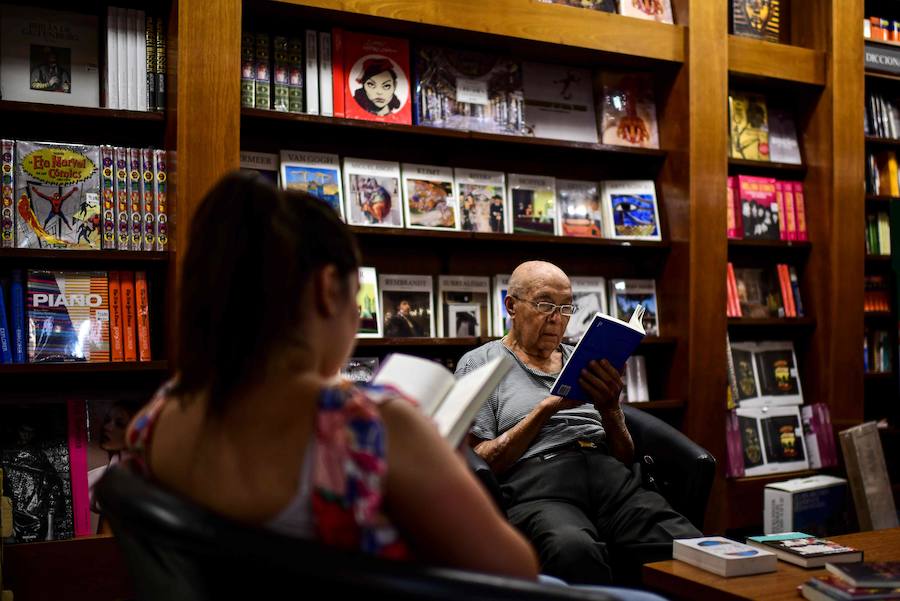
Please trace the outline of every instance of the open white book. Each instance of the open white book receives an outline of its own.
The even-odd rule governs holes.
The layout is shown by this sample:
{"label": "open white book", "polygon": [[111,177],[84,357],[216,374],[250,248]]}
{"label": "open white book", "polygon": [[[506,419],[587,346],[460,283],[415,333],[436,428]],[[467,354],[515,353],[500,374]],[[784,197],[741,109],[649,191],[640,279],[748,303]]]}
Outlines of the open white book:
{"label": "open white book", "polygon": [[392,354],[383,363],[371,383],[377,385],[389,385],[419,403],[421,410],[435,422],[441,435],[455,448],[461,443],[479,410],[493,390],[497,387],[512,365],[512,361],[505,355],[497,358],[458,379],[444,366],[431,360],[403,354]]}

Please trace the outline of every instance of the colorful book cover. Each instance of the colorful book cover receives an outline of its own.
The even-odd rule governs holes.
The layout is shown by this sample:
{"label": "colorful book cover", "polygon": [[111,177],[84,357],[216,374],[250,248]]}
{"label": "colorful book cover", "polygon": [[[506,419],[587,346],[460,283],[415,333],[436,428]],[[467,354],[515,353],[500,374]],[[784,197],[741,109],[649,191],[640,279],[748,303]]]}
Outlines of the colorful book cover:
{"label": "colorful book cover", "polygon": [[768,117],[768,111],[765,97],[757,94],[739,93],[732,93],[729,97],[730,141],[730,158],[763,161],[770,161]]}
{"label": "colorful book cover", "polygon": [[15,141],[3,138],[0,142],[0,248],[10,248],[15,246],[15,208],[14,165]]}
{"label": "colorful book cover", "polygon": [[742,236],[742,231],[738,229],[736,217],[739,211],[736,210],[735,201],[735,177],[730,175],[727,179],[727,237],[730,239],[740,239]]}
{"label": "colorful book cover", "polygon": [[602,97],[601,120],[601,140],[603,144],[649,148],[659,148],[659,137],[652,75],[645,73],[627,73],[603,72],[601,76]]}
{"label": "colorful book cover", "polygon": [[805,597],[810,598],[809,594],[819,594],[818,598],[832,599],[865,600],[900,598],[900,587],[855,587],[835,576],[830,574],[825,576],[818,576],[810,579],[803,583],[802,588]]}
{"label": "colorful book cover", "polygon": [[560,225],[561,235],[566,236],[599,238],[603,236],[602,216],[597,184],[595,182],[568,180],[556,180],[557,194],[558,218]]}
{"label": "colorful book cover", "polygon": [[359,323],[357,331],[357,338],[380,338],[382,334],[382,319],[380,303],[380,296],[378,286],[378,278],[374,267],[359,267],[359,290],[357,296],[357,303],[359,310]]}
{"label": "colorful book cover", "polygon": [[525,62],[523,66],[523,87],[525,110],[525,129],[527,134],[540,138],[555,139],[593,143],[598,142],[591,71],[573,67],[531,62]]}
{"label": "colorful book cover", "polygon": [[130,229],[129,250],[138,251],[142,250],[143,230],[143,217],[142,213],[143,203],[143,179],[141,149],[137,148],[128,148],[129,202],[129,217]]}
{"label": "colorful book cover", "polygon": [[796,206],[793,186],[791,182],[778,182],[782,186],[784,197],[784,207],[783,218],[786,223],[785,228],[788,240],[799,240],[796,219]]}
{"label": "colorful book cover", "polygon": [[12,322],[10,326],[12,333],[12,344],[13,362],[19,364],[26,363],[26,349],[27,343],[25,311],[25,289],[22,270],[14,269],[11,274],[10,295],[10,314]]}
{"label": "colorful book cover", "polygon": [[155,223],[155,238],[156,242],[155,251],[168,251],[169,233],[168,188],[167,171],[167,151],[158,148],[154,153],[154,191],[155,203],[154,207]]}
{"label": "colorful book cover", "polygon": [[670,24],[674,22],[670,0],[619,0],[619,13],[623,15]]}
{"label": "colorful book cover", "polygon": [[109,329],[108,278],[106,272],[47,271],[29,270],[27,285],[28,356],[31,363],[80,361],[89,362],[110,362]]}
{"label": "colorful book cover", "polygon": [[557,233],[557,224],[556,191],[555,178],[548,176],[541,176],[510,174],[508,178],[509,186],[509,195],[513,216],[513,233],[553,235]]}
{"label": "colorful book cover", "polygon": [[70,481],[73,511],[73,530],[75,536],[91,535],[90,518],[90,503],[87,478],[87,441],[85,403],[81,400],[67,400],[68,447],[70,466]]}
{"label": "colorful book cover", "polygon": [[740,203],[744,238],[750,240],[780,240],[779,216],[775,182],[774,178],[739,175],[738,180],[738,192]]}
{"label": "colorful book cover", "polygon": [[796,224],[797,232],[797,239],[801,241],[808,241],[807,223],[805,205],[805,195],[802,181],[791,182],[793,186]]}
{"label": "colorful book cover", "polygon": [[510,318],[505,304],[505,300],[508,294],[508,285],[510,274],[498,274],[493,277],[493,289],[492,294],[493,316],[494,336],[502,337],[508,334],[511,327]]}
{"label": "colorful book cover", "polygon": [[138,351],[138,360],[144,362],[152,360],[151,350],[150,331],[149,298],[146,272],[138,270],[135,274],[135,302],[137,331]]}
{"label": "colorful book cover", "polygon": [[464,169],[456,168],[454,174],[456,189],[459,195],[461,226],[462,231],[503,233],[512,228],[509,207],[506,201],[505,174],[501,172]]}
{"label": "colorful book cover", "polygon": [[116,362],[122,362],[124,359],[123,348],[123,331],[122,304],[120,280],[120,275],[118,271],[112,271],[108,272],[109,284],[110,324],[110,333],[111,361]]}
{"label": "colorful book cover", "polygon": [[[342,35],[344,113],[347,118],[405,124],[412,124],[411,78],[408,40],[404,39],[346,31]],[[322,82],[323,86],[331,87],[326,82]]]}
{"label": "colorful book cover", "polygon": [[662,240],[655,185],[652,180],[610,180],[601,182],[601,195],[604,212],[604,220],[609,238],[627,240]]}
{"label": "colorful book cover", "polygon": [[240,150],[240,171],[256,174],[261,177],[273,186],[278,187],[280,165],[279,164],[279,156],[276,154]]}
{"label": "colorful book cover", "polygon": [[780,404],[801,404],[803,399],[796,358],[792,341],[784,342],[758,342],[756,349],[756,364],[759,372],[760,394],[769,397],[770,402]]}
{"label": "colorful book cover", "polygon": [[376,357],[350,357],[340,371],[341,377],[352,382],[359,384],[370,382],[379,366],[379,359]]}
{"label": "colorful book cover", "polygon": [[137,325],[135,285],[133,272],[127,271],[119,271],[119,277],[121,294],[123,329],[123,354],[125,362],[130,362],[137,361]]}
{"label": "colorful book cover", "polygon": [[460,230],[458,200],[454,188],[453,168],[404,163],[401,167],[403,182],[404,211],[407,227],[417,229]]}
{"label": "colorful book cover", "polygon": [[524,98],[521,63],[508,58],[471,51],[420,45],[416,51],[416,124],[502,134],[525,135]]}
{"label": "colorful book cover", "polygon": [[156,217],[155,179],[154,150],[149,148],[143,148],[141,152],[142,178],[142,214],[143,230],[142,249],[146,251],[156,250],[156,232],[158,228]]}
{"label": "colorful book cover", "polygon": [[101,173],[100,171],[101,190],[101,249],[116,249],[116,233],[115,210],[116,203],[115,188],[115,161],[114,150],[113,146],[100,146]]}
{"label": "colorful book cover", "polygon": [[331,154],[289,150],[282,150],[281,155],[281,161],[280,170],[282,187],[287,190],[297,190],[308,193],[324,202],[334,210],[345,220],[340,159],[337,154]]}
{"label": "colorful book cover", "polygon": [[383,315],[384,333],[385,337],[433,337],[435,332],[434,321],[433,280],[431,275],[380,274],[378,279]]}
{"label": "colorful book cover", "polygon": [[255,52],[254,37],[253,33],[244,31],[241,35],[241,106],[244,108],[255,108]]}
{"label": "colorful book cover", "polygon": [[438,335],[442,337],[485,337],[491,335],[490,282],[489,277],[473,276],[461,276],[441,275],[438,279]]}
{"label": "colorful book cover", "polygon": [[87,249],[99,249],[101,244],[99,149],[93,146],[16,141],[16,242],[18,248]]}
{"label": "colorful book cover", "polygon": [[350,158],[345,158],[343,162],[344,187],[346,196],[346,204],[345,211],[348,224],[353,225],[380,227],[404,227],[400,179],[400,166],[396,162]]}
{"label": "colorful book cover", "polygon": [[116,244],[118,250],[128,250],[130,246],[130,190],[128,156],[128,148],[116,147],[114,152],[115,158],[115,184],[116,206],[115,210],[116,228]]}
{"label": "colorful book cover", "polygon": [[660,328],[658,314],[659,310],[656,291],[655,280],[649,279],[615,279],[609,281],[610,315],[628,323],[638,304],[642,305],[645,310],[642,322],[646,336],[660,336]]}
{"label": "colorful book cover", "polygon": [[777,43],[780,38],[780,0],[732,0],[732,30],[735,35],[765,40]]}
{"label": "colorful book cover", "polygon": [[778,213],[781,218],[778,219],[779,233],[779,240],[788,240],[787,221],[785,213],[784,182],[775,180],[775,195]]}
{"label": "colorful book cover", "polygon": [[0,464],[3,470],[3,493],[11,499],[13,536],[5,542],[22,543],[68,539],[74,536],[73,513],[70,477],[71,472],[68,448],[68,433],[66,403],[32,403],[24,407],[0,402]]}
{"label": "colorful book cover", "polygon": [[563,337],[572,344],[576,343],[588,329],[596,313],[608,314],[607,291],[606,280],[602,277],[582,277],[572,276],[570,280],[573,296],[573,303],[577,308],[576,313],[570,317]]}

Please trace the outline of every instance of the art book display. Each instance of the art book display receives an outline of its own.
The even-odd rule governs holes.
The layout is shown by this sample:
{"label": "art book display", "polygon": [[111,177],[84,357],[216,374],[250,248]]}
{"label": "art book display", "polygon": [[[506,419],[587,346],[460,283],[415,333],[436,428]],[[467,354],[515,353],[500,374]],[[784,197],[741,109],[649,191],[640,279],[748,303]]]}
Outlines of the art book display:
{"label": "art book display", "polygon": [[752,0],[732,0],[732,28],[735,35],[761,39],[777,43],[780,38],[780,0],[768,0],[764,1]]}
{"label": "art book display", "polygon": [[769,341],[767,342],[730,342],[730,359],[733,369],[729,369],[729,377],[733,397],[739,407],[761,407],[771,405],[800,405],[803,401],[802,391],[793,344],[789,341]]}
{"label": "art book display", "polygon": [[523,66],[523,76],[525,111],[525,129],[528,134],[541,138],[556,139],[594,143],[598,142],[592,85],[592,76],[590,70],[540,63],[526,62]]}
{"label": "art book display", "polygon": [[595,182],[568,180],[556,180],[559,227],[562,236],[589,237],[599,238],[603,236],[603,223],[597,184]]}
{"label": "art book display", "polygon": [[601,182],[601,192],[604,214],[604,225],[606,229],[606,237],[627,240],[662,240],[657,203],[655,184],[652,180],[610,180]]}
{"label": "art book display", "polygon": [[637,305],[641,305],[644,309],[643,322],[643,327],[647,336],[660,336],[660,330],[658,316],[658,309],[655,281],[651,279],[614,279],[609,281],[609,293],[610,315],[626,322],[629,321]]}
{"label": "art book display", "polygon": [[509,196],[512,208],[513,220],[513,233],[555,235],[556,231],[557,216],[555,179],[553,177],[509,174]]}
{"label": "art book display", "polygon": [[627,73],[605,72],[601,74],[602,92],[601,123],[601,142],[605,144],[649,148],[659,148],[659,138],[652,76],[644,73]]}
{"label": "art book display", "polygon": [[491,326],[490,295],[491,297],[490,279],[485,276],[458,276],[440,275],[438,279],[438,300],[440,304],[438,314],[438,334],[443,337],[457,337],[490,336],[492,331]]}
{"label": "art book display", "polygon": [[435,337],[433,291],[433,280],[431,275],[396,275],[380,274],[378,278],[383,315],[384,333],[385,337]]}
{"label": "art book display", "polygon": [[573,296],[573,304],[577,306],[577,312],[570,317],[564,336],[569,343],[576,343],[586,331],[596,313],[608,313],[606,281],[603,277],[570,277]]}
{"label": "art book display", "polygon": [[281,185],[288,190],[299,190],[310,194],[322,200],[343,218],[345,219],[340,161],[338,155],[303,151],[283,150],[281,154],[281,163],[280,167]]}
{"label": "art book display", "polygon": [[404,163],[402,167],[405,220],[408,228],[419,229],[459,230],[459,209],[458,198],[455,194],[453,172],[451,168]]}
{"label": "art book display", "polygon": [[511,230],[511,219],[506,201],[505,174],[500,172],[475,170],[455,168],[453,173],[460,202],[461,229],[465,231],[503,233]]}
{"label": "art book display", "polygon": [[242,150],[240,153],[240,170],[250,173],[255,173],[274,186],[278,186],[279,176],[279,156],[276,154],[246,151]]}
{"label": "art book display", "polygon": [[344,158],[344,171],[346,202],[346,220],[348,224],[378,227],[404,227],[403,217],[399,163],[386,161]]}
{"label": "art book display", "polygon": [[357,304],[359,311],[359,324],[357,332],[357,338],[377,338],[382,336],[382,325],[378,279],[375,268],[371,267],[359,267],[359,290],[357,296]]}
{"label": "art book display", "polygon": [[740,449],[741,460],[737,464],[743,466],[743,476],[751,476],[804,470],[809,468],[799,408],[795,406],[772,406],[766,407],[740,407],[734,410],[726,429],[726,435],[732,441],[729,448]]}
{"label": "art book display", "polygon": [[768,111],[765,97],[761,95],[733,92],[729,96],[730,142],[730,158],[763,161],[770,161],[769,142]]}

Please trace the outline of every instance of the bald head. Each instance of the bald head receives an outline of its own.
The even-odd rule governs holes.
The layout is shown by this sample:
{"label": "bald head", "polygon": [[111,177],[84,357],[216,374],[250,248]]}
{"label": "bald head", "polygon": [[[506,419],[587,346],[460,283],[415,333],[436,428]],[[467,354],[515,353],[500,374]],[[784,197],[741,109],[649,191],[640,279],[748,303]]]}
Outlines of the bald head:
{"label": "bald head", "polygon": [[567,291],[571,289],[569,279],[563,270],[551,263],[543,261],[528,261],[519,265],[511,274],[508,284],[508,294],[520,298],[529,298],[531,291],[538,288],[547,287],[561,291]]}

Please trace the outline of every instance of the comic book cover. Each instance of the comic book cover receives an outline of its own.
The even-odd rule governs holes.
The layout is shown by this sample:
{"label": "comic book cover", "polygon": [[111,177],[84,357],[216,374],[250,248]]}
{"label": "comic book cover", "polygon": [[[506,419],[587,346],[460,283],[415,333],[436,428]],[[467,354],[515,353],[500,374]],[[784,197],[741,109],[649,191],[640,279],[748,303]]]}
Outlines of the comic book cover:
{"label": "comic book cover", "polygon": [[416,50],[416,80],[417,124],[437,127],[517,135],[525,135],[524,98],[521,63],[511,59],[472,51],[422,46]]}
{"label": "comic book cover", "polygon": [[556,183],[554,177],[513,174],[509,174],[509,196],[512,210],[513,220],[513,233],[553,235],[557,233]]}
{"label": "comic book cover", "polygon": [[404,163],[401,167],[403,182],[404,210],[407,227],[419,229],[459,230],[458,199],[454,191],[453,170],[448,167],[442,167]]}
{"label": "comic book cover", "polygon": [[[342,93],[345,118],[405,124],[412,124],[411,78],[408,41],[404,39],[341,30],[341,56],[335,55],[334,60],[342,62],[341,75],[344,79]],[[326,81],[323,86],[331,88]]]}
{"label": "comic book cover", "polygon": [[491,324],[490,297],[491,291],[489,278],[485,276],[468,276],[440,275],[438,281],[438,301],[440,305],[438,313],[438,335],[443,337],[491,336]]}
{"label": "comic book cover", "polygon": [[345,158],[343,163],[346,195],[345,204],[346,219],[348,224],[377,227],[404,227],[400,179],[400,163],[376,160]]}
{"label": "comic book cover", "polygon": [[652,75],[644,73],[625,73],[605,72],[601,74],[602,96],[601,121],[601,142],[605,144],[649,148],[659,148],[659,138]]}
{"label": "comic book cover", "polygon": [[115,209],[116,202],[115,189],[115,165],[114,148],[110,146],[100,146],[101,168],[101,208],[102,212],[101,219],[101,249],[116,249],[116,232]]}
{"label": "comic book cover", "polygon": [[16,244],[20,248],[83,249],[97,250],[101,248],[101,200],[98,146],[90,146],[38,142],[16,141]]}
{"label": "comic book cover", "polygon": [[169,230],[168,188],[167,177],[167,150],[157,149],[154,153],[154,188],[155,204],[154,208],[155,220],[155,236],[156,244],[155,251],[168,251]]}
{"label": "comic book cover", "polygon": [[463,231],[505,233],[511,231],[510,209],[506,199],[505,174],[501,172],[464,169],[456,168],[454,174],[457,194],[459,195],[461,228]]}
{"label": "comic book cover", "polygon": [[345,220],[340,159],[337,154],[333,154],[288,150],[282,150],[281,154],[280,177],[282,187],[287,190],[300,190],[320,199],[333,209],[341,218]]}
{"label": "comic book cover", "polygon": [[569,180],[557,180],[557,193],[558,215],[561,235],[566,236],[601,238],[603,234],[601,206],[598,194],[598,187],[596,182]]}
{"label": "comic book cover", "polygon": [[27,321],[28,355],[30,363],[49,362],[110,362],[110,350],[108,279],[107,272],[47,271],[29,270],[27,277]]}
{"label": "comic book cover", "polygon": [[0,142],[0,248],[9,248],[15,246],[15,212],[14,163],[15,141],[3,138]]}
{"label": "comic book cover", "polygon": [[602,203],[603,203],[605,232],[608,238],[630,240],[662,240],[657,202],[655,184],[652,180],[609,180],[601,183]]}

